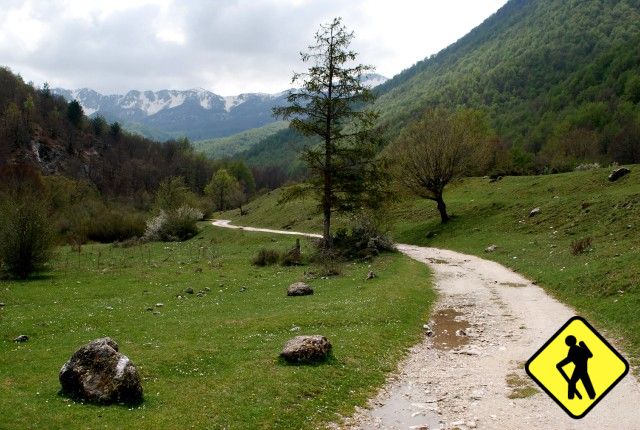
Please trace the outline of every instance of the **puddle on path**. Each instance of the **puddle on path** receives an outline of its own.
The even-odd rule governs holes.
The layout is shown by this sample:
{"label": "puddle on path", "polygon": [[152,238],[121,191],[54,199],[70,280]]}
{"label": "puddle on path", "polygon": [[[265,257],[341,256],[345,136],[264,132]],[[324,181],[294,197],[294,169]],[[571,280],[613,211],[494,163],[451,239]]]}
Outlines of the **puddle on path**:
{"label": "puddle on path", "polygon": [[469,343],[469,338],[466,334],[462,335],[457,334],[458,331],[465,331],[470,327],[468,322],[462,318],[464,314],[454,309],[449,308],[437,311],[432,317],[432,330],[434,334],[433,338],[434,348],[441,350],[452,350],[464,346]]}

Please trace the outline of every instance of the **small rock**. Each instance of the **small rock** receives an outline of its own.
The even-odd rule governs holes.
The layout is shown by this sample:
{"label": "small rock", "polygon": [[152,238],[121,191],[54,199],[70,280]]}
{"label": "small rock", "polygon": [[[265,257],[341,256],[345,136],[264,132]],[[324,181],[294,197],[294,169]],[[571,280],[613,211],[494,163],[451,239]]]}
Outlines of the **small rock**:
{"label": "small rock", "polygon": [[541,208],[539,207],[532,209],[529,215],[529,217],[534,217],[540,214],[541,212]]}
{"label": "small rock", "polygon": [[300,327],[296,326],[293,326],[290,330],[291,332],[295,332],[300,331]]}
{"label": "small rock", "polygon": [[467,336],[467,332],[466,334],[465,330],[459,329],[460,330],[456,330],[456,336],[461,337],[465,337]]}
{"label": "small rock", "polygon": [[3,307],[5,307],[5,303],[0,302],[0,308]]}
{"label": "small rock", "polygon": [[159,308],[164,306],[164,304],[162,303],[156,303],[155,307]]}
{"label": "small rock", "polygon": [[371,280],[377,277],[377,276],[373,271],[369,271],[366,278],[367,280]]}
{"label": "small rock", "polygon": [[159,311],[154,311],[153,314],[156,315],[161,315],[161,312]]}
{"label": "small rock", "polygon": [[477,425],[475,421],[468,421],[466,424],[467,427],[473,429],[474,429],[478,426]]}
{"label": "small rock", "polygon": [[111,306],[106,306],[105,309],[108,310],[112,310],[115,309]]}
{"label": "small rock", "polygon": [[184,290],[184,292],[187,294],[194,294],[194,292],[193,288],[189,287]]}
{"label": "small rock", "polygon": [[205,287],[205,291],[210,292],[211,290],[211,288],[207,287]]}
{"label": "small rock", "polygon": [[203,296],[205,295],[204,292],[199,292],[195,295],[199,298],[205,297]]}
{"label": "small rock", "polygon": [[631,172],[629,168],[623,167],[619,167],[621,168],[616,169],[609,175],[608,180],[612,182],[614,182],[629,174]]}
{"label": "small rock", "polygon": [[495,245],[491,245],[485,249],[485,252],[490,253],[494,252],[498,249],[497,245],[493,244]]}
{"label": "small rock", "polygon": [[327,358],[332,346],[325,336],[318,335],[314,335],[312,336],[298,336],[288,341],[284,347],[280,355],[283,359],[290,363],[312,363],[322,361]]}
{"label": "small rock", "polygon": [[302,296],[313,295],[314,291],[308,284],[301,282],[297,282],[290,285],[287,291],[287,296]]}
{"label": "small rock", "polygon": [[13,340],[17,343],[23,343],[28,341],[29,339],[30,338],[26,335],[21,335],[17,337]]}
{"label": "small rock", "polygon": [[423,324],[423,328],[427,337],[431,337],[435,334],[434,333],[429,325],[425,324],[424,326]]}
{"label": "small rock", "polygon": [[146,311],[152,311],[155,309],[152,307],[148,307],[147,306]]}
{"label": "small rock", "polygon": [[241,291],[241,293],[246,291],[248,289],[245,287],[241,287],[239,291],[240,293]]}

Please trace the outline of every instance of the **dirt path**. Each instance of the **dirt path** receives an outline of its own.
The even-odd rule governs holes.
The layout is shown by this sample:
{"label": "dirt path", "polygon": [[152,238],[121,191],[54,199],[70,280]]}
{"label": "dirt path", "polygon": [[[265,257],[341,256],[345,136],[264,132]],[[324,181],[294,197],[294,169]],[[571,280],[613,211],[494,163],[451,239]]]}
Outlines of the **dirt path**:
{"label": "dirt path", "polygon": [[[415,260],[426,263],[434,272],[439,298],[425,332],[431,334],[413,348],[387,383],[370,402],[370,408],[361,410],[339,427],[369,429],[536,429],[609,429],[640,430],[640,383],[630,374],[583,420],[572,420],[546,395],[534,389],[523,369],[523,363],[564,323],[576,312],[552,298],[528,280],[497,263],[451,251],[399,244],[399,250]],[[240,228],[245,230],[320,237],[296,232],[231,226],[229,221],[214,221],[217,227]]]}

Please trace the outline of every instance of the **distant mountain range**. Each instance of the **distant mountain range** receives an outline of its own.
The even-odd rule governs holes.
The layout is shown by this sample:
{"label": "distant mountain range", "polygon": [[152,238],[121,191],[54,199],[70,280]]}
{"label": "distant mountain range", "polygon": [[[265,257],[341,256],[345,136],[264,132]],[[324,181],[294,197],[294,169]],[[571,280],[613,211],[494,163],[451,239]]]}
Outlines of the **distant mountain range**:
{"label": "distant mountain range", "polygon": [[[88,88],[73,90],[57,88],[52,91],[70,101],[75,99],[81,104],[86,115],[91,116],[101,115],[110,122],[118,121],[126,129],[159,140],[185,136],[193,141],[228,136],[270,124],[278,120],[272,116],[272,108],[285,103],[288,90],[275,94],[249,93],[234,96],[224,97],[203,89],[147,91],[132,90],[124,95],[105,95]],[[370,74],[363,80],[367,86],[376,87],[389,79],[377,74]]]}

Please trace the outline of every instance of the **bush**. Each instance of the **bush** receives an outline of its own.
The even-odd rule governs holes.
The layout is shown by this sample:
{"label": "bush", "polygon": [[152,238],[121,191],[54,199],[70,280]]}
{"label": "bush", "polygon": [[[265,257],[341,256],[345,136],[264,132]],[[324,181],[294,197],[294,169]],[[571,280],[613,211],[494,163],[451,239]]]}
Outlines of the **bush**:
{"label": "bush", "polygon": [[159,215],[148,221],[144,237],[146,240],[171,242],[172,241],[182,241],[187,240],[197,235],[198,231],[197,222],[201,220],[204,214],[199,210],[188,206],[184,206],[177,209],[168,211],[160,211]]}
{"label": "bush", "polygon": [[576,256],[586,252],[590,250],[592,246],[592,240],[591,236],[586,238],[574,241],[571,244],[571,251],[572,255]]}
{"label": "bush", "polygon": [[375,217],[370,214],[360,214],[355,220],[351,229],[339,229],[334,236],[333,241],[335,252],[341,257],[349,259],[369,259],[380,254],[382,252],[391,251],[395,251],[395,246],[388,234],[384,233]]}
{"label": "bush", "polygon": [[24,194],[12,197],[4,196],[0,205],[0,267],[11,276],[21,279],[26,279],[32,274],[43,270],[50,256],[50,252],[53,245],[53,234],[46,207],[39,196],[31,194]]}
{"label": "bush", "polygon": [[279,263],[281,259],[280,253],[276,250],[261,248],[252,260],[252,264],[256,266],[262,267],[274,265]]}
{"label": "bush", "polygon": [[145,222],[142,216],[138,214],[128,213],[124,211],[115,209],[111,209],[95,215],[86,223],[83,229],[85,237],[90,240],[102,243],[122,242],[135,237],[141,237],[145,231]]}

